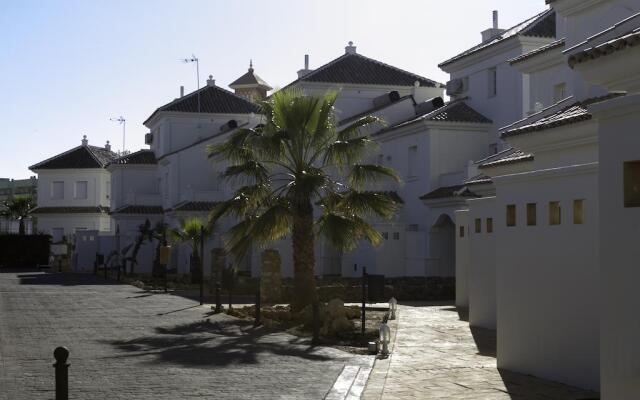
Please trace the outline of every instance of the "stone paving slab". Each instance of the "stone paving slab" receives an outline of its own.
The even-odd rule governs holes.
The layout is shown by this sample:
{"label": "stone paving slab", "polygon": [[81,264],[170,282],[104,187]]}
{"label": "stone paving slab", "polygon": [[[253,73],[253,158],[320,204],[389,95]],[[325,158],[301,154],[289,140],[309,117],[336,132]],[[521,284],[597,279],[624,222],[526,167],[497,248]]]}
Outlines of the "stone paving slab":
{"label": "stone paving slab", "polygon": [[259,328],[225,315],[212,315],[209,307],[178,296],[149,293],[128,285],[119,285],[90,275],[25,272],[0,272],[0,400],[26,400],[53,399],[54,393],[53,349],[62,344],[70,349],[70,398],[86,400],[97,399],[186,399],[194,398],[221,399],[323,399],[345,367],[370,368],[372,357],[352,355],[333,348],[310,347],[307,342],[296,337]]}
{"label": "stone paving slab", "polygon": [[566,399],[597,399],[599,394],[530,376],[497,369],[495,331],[474,328],[470,329],[468,323],[460,319],[456,308],[450,305],[416,304],[410,305],[399,305],[398,319],[391,321],[392,339],[391,354],[389,358],[376,361],[363,395],[364,400],[425,399],[510,399],[535,400]]}

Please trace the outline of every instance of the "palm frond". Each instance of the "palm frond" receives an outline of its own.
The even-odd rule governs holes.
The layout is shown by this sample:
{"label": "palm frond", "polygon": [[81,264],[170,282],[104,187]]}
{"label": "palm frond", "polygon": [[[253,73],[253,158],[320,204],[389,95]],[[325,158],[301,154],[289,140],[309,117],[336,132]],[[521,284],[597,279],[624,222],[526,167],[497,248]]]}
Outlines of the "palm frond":
{"label": "palm frond", "polygon": [[397,183],[401,183],[401,179],[393,169],[379,165],[365,164],[357,164],[352,166],[347,178],[350,185],[354,188],[360,190],[369,182],[374,183],[382,180],[389,179]]}
{"label": "palm frond", "polygon": [[350,191],[342,196],[340,201],[334,206],[337,210],[362,217],[377,216],[388,219],[393,217],[397,212],[401,205],[397,196],[387,192],[363,191],[365,192],[354,191]]}
{"label": "palm frond", "polygon": [[317,222],[318,233],[324,237],[337,249],[343,251],[349,251],[355,249],[361,240],[368,240],[372,245],[377,245],[381,242],[381,237],[380,233],[363,219],[356,217],[348,217],[334,213],[329,212],[320,217]]}
{"label": "palm frond", "polygon": [[381,126],[385,126],[386,122],[382,119],[378,117],[371,115],[367,115],[359,118],[342,129],[338,133],[338,140],[344,141],[361,135],[363,130],[377,125]]}

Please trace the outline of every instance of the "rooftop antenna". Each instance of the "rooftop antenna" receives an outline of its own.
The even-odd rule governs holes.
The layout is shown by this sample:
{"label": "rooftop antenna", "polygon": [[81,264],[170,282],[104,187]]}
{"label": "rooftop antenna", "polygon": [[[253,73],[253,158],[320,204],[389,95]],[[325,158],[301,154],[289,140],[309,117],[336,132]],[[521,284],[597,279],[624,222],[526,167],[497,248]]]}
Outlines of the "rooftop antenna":
{"label": "rooftop antenna", "polygon": [[200,90],[199,83],[199,60],[193,53],[191,57],[192,58],[186,58],[182,60],[182,62],[187,63],[195,63],[196,65],[197,85],[197,101],[198,113],[200,113],[200,95],[199,88]]}
{"label": "rooftop antenna", "polygon": [[117,122],[121,125],[122,125],[122,133],[123,137],[122,146],[122,153],[124,156],[125,152],[125,148],[126,128],[126,119],[122,116],[120,116],[116,118],[114,117],[110,118],[110,121]]}

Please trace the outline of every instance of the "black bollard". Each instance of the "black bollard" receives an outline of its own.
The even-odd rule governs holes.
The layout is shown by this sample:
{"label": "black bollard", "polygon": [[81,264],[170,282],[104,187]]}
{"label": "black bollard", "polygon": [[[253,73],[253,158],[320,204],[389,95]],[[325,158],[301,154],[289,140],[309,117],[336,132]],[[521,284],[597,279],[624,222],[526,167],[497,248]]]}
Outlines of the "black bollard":
{"label": "black bollard", "polygon": [[362,279],[362,300],[361,321],[361,332],[363,336],[365,335],[365,331],[366,319],[365,315],[366,297],[366,278],[367,276],[366,267],[363,266]]}
{"label": "black bollard", "polygon": [[319,303],[316,299],[316,301],[314,301],[312,306],[313,314],[313,333],[312,344],[316,345],[319,344],[319,331],[320,327],[319,318]]}
{"label": "black bollard", "polygon": [[260,282],[260,278],[258,278],[258,283],[256,293],[256,298],[255,321],[254,326],[259,326],[261,323],[261,299]]}
{"label": "black bollard", "polygon": [[215,293],[216,299],[216,304],[215,313],[219,313],[222,312],[221,293],[221,284],[219,280],[217,280],[216,283]]}
{"label": "black bollard", "polygon": [[70,353],[66,347],[57,347],[54,351],[54,357],[57,361],[53,365],[55,369],[55,400],[68,400],[68,368],[70,364],[66,362]]}
{"label": "black bollard", "polygon": [[200,288],[199,286],[200,294],[200,305],[203,305],[204,301],[204,226],[200,226],[200,253],[201,257],[200,262]]}

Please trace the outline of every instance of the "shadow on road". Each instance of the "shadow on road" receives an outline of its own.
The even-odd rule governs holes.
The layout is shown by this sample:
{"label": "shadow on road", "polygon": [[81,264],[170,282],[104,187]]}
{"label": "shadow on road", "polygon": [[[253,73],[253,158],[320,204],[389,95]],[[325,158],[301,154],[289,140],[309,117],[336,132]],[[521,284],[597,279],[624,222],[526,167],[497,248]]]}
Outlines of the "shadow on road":
{"label": "shadow on road", "polygon": [[296,357],[316,361],[325,361],[333,359],[317,352],[317,348],[306,344],[299,339],[290,337],[262,327],[254,328],[251,322],[223,316],[224,320],[212,321],[208,319],[169,327],[157,327],[156,334],[129,340],[102,341],[125,353],[113,357],[153,357],[145,362],[156,363],[176,364],[184,366],[217,368],[235,364],[260,364],[260,354],[270,354],[289,357]]}
{"label": "shadow on road", "polygon": [[119,284],[118,282],[91,274],[69,273],[49,273],[35,272],[18,273],[19,283],[21,285],[57,285],[64,286],[87,285],[115,285]]}

